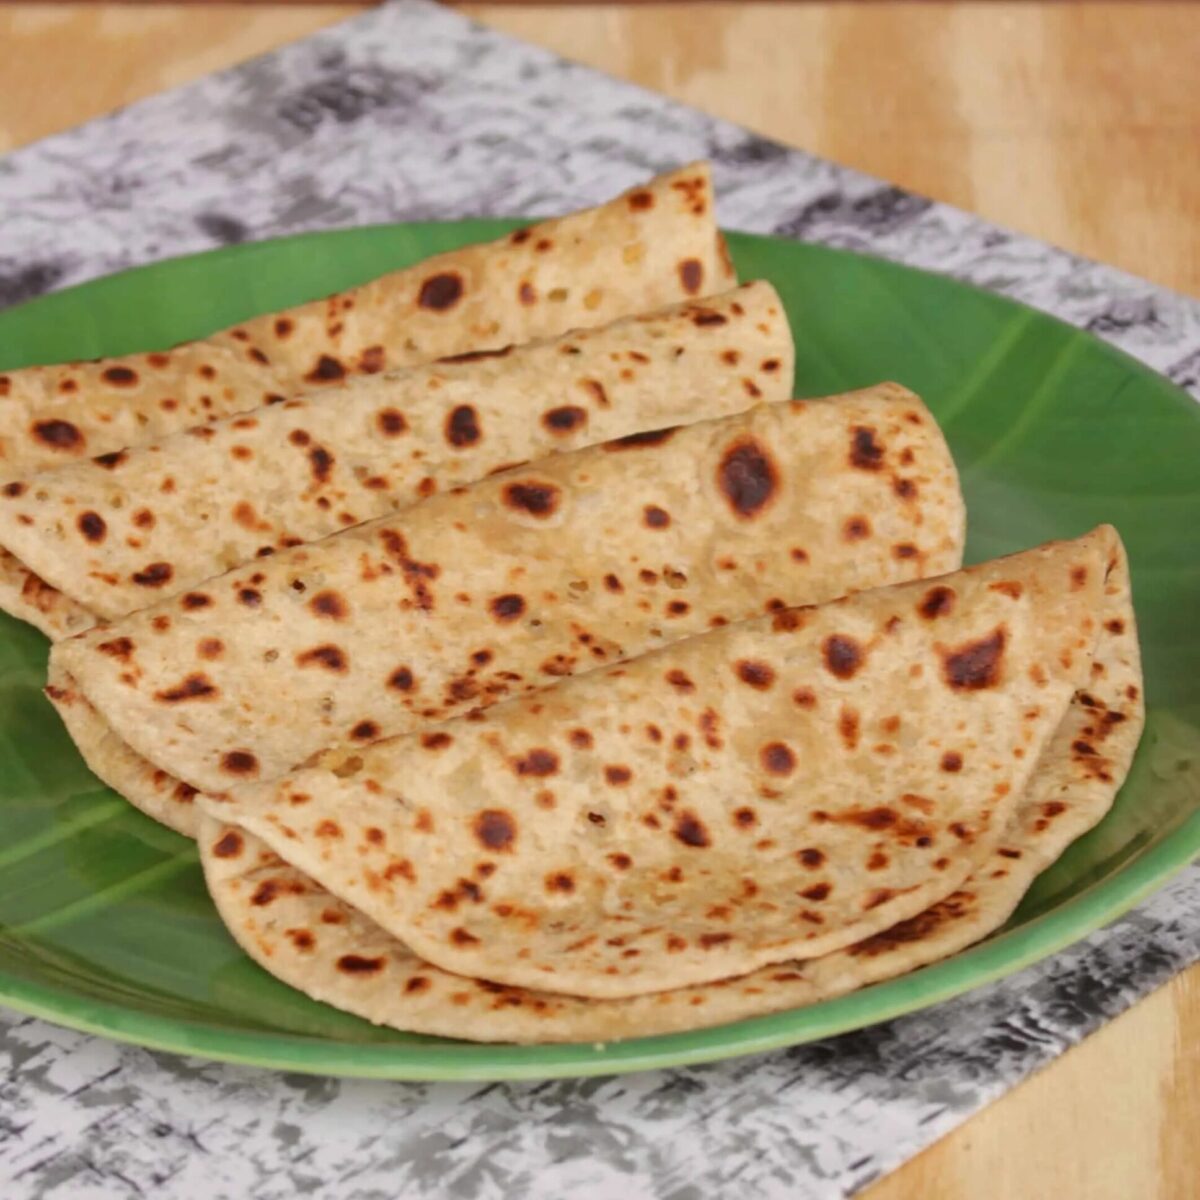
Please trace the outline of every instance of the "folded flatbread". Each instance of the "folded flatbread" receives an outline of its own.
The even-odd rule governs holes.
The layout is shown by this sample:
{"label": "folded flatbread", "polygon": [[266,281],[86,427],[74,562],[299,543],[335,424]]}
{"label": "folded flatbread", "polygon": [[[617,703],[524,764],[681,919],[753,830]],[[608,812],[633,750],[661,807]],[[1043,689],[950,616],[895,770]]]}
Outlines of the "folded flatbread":
{"label": "folded flatbread", "polygon": [[602,206],[533,225],[494,242],[451,251],[328,298],[250,320],[211,337],[163,351],[63,365],[25,367],[0,375],[0,474],[7,476],[114,451],[211,419],[359,375],[412,366],[447,356],[557,335],[732,287],[737,280],[715,220],[709,166],[698,163],[658,177]]}
{"label": "folded flatbread", "polygon": [[755,283],[702,302],[690,302],[564,337],[363,379],[218,421],[95,460],[87,460],[0,485],[0,547],[10,552],[0,576],[0,606],[56,637],[129,613],[249,561],[409,506],[420,499],[529,460],[649,429],[740,412],[757,402],[787,399],[792,393],[793,346],[783,305],[769,283]]}
{"label": "folded flatbread", "polygon": [[[1053,544],[936,579],[906,583],[723,628],[418,735],[383,742],[339,763],[300,770],[272,783],[245,787],[210,808],[260,838],[275,852],[437,967],[499,983],[604,1000],[718,981],[793,958],[808,959],[838,951],[919,914],[961,887],[1003,838],[1075,695],[1091,683],[1109,573],[1121,560],[1115,530],[1104,526],[1078,541]],[[1073,741],[1068,761],[1096,757],[1092,740]]]}
{"label": "folded flatbread", "polygon": [[206,880],[221,916],[245,951],[266,970],[312,997],[382,1025],[413,1032],[482,1041],[536,1042],[603,1041],[661,1034],[731,1022],[815,1003],[943,959],[993,932],[1006,921],[1035,877],[1108,811],[1130,765],[1144,720],[1140,661],[1125,560],[1118,543],[1101,602],[1100,627],[1088,685],[1072,697],[1065,718],[1042,753],[1000,842],[954,892],[908,920],[825,957],[768,966],[741,977],[621,1000],[592,1000],[505,986],[445,972],[417,957],[407,946],[282,859],[247,831],[206,816],[199,838]]}
{"label": "folded flatbread", "polygon": [[[161,798],[181,784],[212,791],[278,775],[331,746],[354,746],[413,730],[754,613],[952,569],[961,561],[964,513],[953,463],[937,426],[916,397],[895,384],[830,399],[762,405],[739,416],[635,436],[542,460],[314,543],[274,555],[113,623],[59,643],[51,650],[51,694],[94,771],[128,797],[162,818]],[[152,793],[136,755],[164,774]],[[169,823],[188,827],[188,811]]]}

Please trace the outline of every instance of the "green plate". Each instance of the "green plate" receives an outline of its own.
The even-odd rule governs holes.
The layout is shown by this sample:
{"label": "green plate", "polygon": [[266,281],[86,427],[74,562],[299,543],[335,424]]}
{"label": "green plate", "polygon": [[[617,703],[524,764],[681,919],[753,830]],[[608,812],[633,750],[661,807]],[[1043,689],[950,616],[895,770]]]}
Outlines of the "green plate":
{"label": "green plate", "polygon": [[[1148,725],[1134,768],[1109,817],[1042,876],[1005,929],[978,947],[908,976],[805,1009],[713,1029],[604,1046],[484,1046],[386,1032],[309,1000],[266,975],[236,948],[209,904],[193,845],[137,813],[90,775],[41,692],[48,645],[31,627],[0,620],[0,1001],[58,1023],[164,1049],[301,1071],[411,1079],[487,1079],[596,1074],[697,1062],[797,1043],[884,1020],[996,979],[1081,938],[1152,891],[1200,850],[1200,493],[1200,410],[1182,391],[1107,345],[1042,314],[950,280],[865,257],[791,242],[734,235],[730,240],[742,278],[770,278],[786,301],[798,344],[797,394],[815,396],[895,378],[919,392],[942,422],[961,472],[970,515],[968,559],[974,562],[1112,521],[1129,548],[1147,678]],[[0,368],[156,348],[348,285],[466,242],[499,236],[514,222],[473,221],[360,229],[237,247],[163,263],[97,281],[0,314]]]}

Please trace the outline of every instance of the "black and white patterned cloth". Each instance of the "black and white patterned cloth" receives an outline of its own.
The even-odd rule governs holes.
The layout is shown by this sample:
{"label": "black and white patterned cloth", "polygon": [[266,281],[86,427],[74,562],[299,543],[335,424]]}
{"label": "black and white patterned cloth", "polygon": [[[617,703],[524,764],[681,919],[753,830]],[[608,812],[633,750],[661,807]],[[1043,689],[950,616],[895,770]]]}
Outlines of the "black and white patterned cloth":
{"label": "black and white patterned cloth", "polygon": [[[527,1197],[683,1200],[704,1196],[836,1197],[854,1192],[910,1157],[1200,956],[1200,867],[1192,867],[1126,919],[1019,975],[923,1013],[820,1043],[721,1064],[607,1079],[479,1086],[338,1081],[207,1063],[121,1046],[13,1014],[0,1014],[0,1046],[9,1067],[0,1083],[0,1190],[6,1200],[92,1196],[272,1200],[302,1195],[368,1200],[396,1197]],[[403,0],[232,70],[138,104],[0,159],[0,306],[155,258],[298,231],[396,220],[557,213],[600,201],[654,172],[700,156],[714,161],[723,225],[869,251],[953,275],[1020,299],[1100,334],[1200,396],[1200,303],[904,192],[484,29],[424,0]]]}

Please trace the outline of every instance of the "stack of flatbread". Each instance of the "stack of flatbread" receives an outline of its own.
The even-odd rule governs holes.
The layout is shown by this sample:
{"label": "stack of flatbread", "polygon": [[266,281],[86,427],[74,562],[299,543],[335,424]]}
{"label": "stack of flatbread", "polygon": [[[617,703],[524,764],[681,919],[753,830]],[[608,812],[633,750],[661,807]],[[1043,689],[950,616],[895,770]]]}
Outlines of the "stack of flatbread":
{"label": "stack of flatbread", "polygon": [[793,343],[781,300],[764,280],[738,285],[716,225],[708,169],[700,163],[651,181],[598,209],[553,220],[165,353],[9,374],[0,505],[0,605],[55,637],[46,691],[93,771],[149,815],[198,841],[210,893],[233,936],[264,969],[319,1000],[397,1029],[497,1042],[598,1041],[697,1028],[809,1004],[951,955],[1003,925],[1038,872],[1110,808],[1142,731],[1142,683],[1126,556],[1113,528],[962,569],[965,513],[953,459],[932,415],[917,396],[894,382],[830,398],[793,400]]}

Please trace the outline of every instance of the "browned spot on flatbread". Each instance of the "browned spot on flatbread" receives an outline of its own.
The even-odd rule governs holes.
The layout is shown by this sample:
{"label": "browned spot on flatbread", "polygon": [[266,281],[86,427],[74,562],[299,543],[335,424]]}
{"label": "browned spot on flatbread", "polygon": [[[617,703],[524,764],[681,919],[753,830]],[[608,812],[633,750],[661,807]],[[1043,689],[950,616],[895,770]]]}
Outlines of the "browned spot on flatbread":
{"label": "browned spot on flatbread", "polygon": [[745,438],[737,441],[726,449],[717,468],[717,485],[737,518],[745,520],[756,518],[775,498],[779,489],[779,475],[777,467],[766,448],[753,438]]}
{"label": "browned spot on flatbread", "polygon": [[82,513],[78,516],[76,523],[79,530],[86,540],[94,544],[98,544],[104,541],[107,531],[107,524],[98,513],[90,510]]}
{"label": "browned spot on flatbread", "polygon": [[463,448],[476,444],[482,436],[478,413],[474,407],[468,404],[460,404],[453,408],[446,418],[445,427],[445,438],[454,447]]}
{"label": "browned spot on flatbread", "polygon": [[212,848],[213,855],[220,858],[231,858],[239,856],[244,846],[242,835],[237,831],[231,829],[224,832]]}
{"label": "browned spot on flatbread", "polygon": [[852,678],[861,667],[864,657],[862,648],[855,639],[846,635],[834,634],[825,639],[822,648],[826,668],[836,677],[844,680]]}
{"label": "browned spot on flatbread", "polygon": [[561,495],[560,489],[554,484],[542,481],[526,480],[507,484],[502,493],[504,503],[515,510],[521,511],[539,519],[546,519],[556,511],[560,503]]}
{"label": "browned spot on flatbread", "polygon": [[876,430],[868,426],[855,426],[852,430],[851,446],[849,456],[850,465],[861,470],[876,471],[881,469],[884,456],[884,448],[876,439]]}
{"label": "browned spot on flatbread", "polygon": [[223,755],[221,762],[222,769],[229,774],[245,777],[258,774],[259,764],[255,755],[248,750],[238,749],[230,751]]}
{"label": "browned spot on flatbread", "polygon": [[60,419],[48,419],[32,423],[32,432],[35,439],[54,449],[74,452],[82,450],[86,442],[84,436],[76,426],[68,421]]}
{"label": "browned spot on flatbread", "polygon": [[548,410],[542,417],[542,425],[553,434],[559,436],[572,432],[586,425],[588,420],[588,415],[585,409],[576,405],[564,405]]}
{"label": "browned spot on flatbread", "polygon": [[298,653],[294,658],[298,666],[303,667],[317,666],[335,673],[344,673],[348,668],[348,659],[344,650],[333,644],[326,643]]}
{"label": "browned spot on flatbread", "polygon": [[1002,624],[986,637],[949,649],[939,648],[943,662],[943,678],[952,689],[969,691],[982,690],[996,686],[1001,679],[1003,654],[1008,634]]}
{"label": "browned spot on flatbread", "polygon": [[455,272],[443,272],[424,279],[418,294],[418,303],[421,307],[435,311],[445,311],[455,306],[463,295],[463,284],[461,276]]}
{"label": "browned spot on flatbread", "polygon": [[516,825],[512,816],[504,810],[494,809],[486,809],[478,813],[473,822],[473,829],[476,837],[485,848],[494,852],[506,852],[511,850],[517,834]]}
{"label": "browned spot on flatbread", "polygon": [[679,262],[679,278],[684,291],[691,295],[698,295],[703,285],[704,277],[703,266],[698,259],[690,258]]}
{"label": "browned spot on flatbread", "polygon": [[683,844],[693,848],[706,848],[712,843],[707,828],[695,813],[689,810],[683,810],[677,815],[673,830],[674,837]]}
{"label": "browned spot on flatbread", "polygon": [[206,675],[199,673],[188,674],[178,685],[155,692],[155,699],[165,703],[178,703],[187,701],[212,699],[219,694],[219,690]]}

